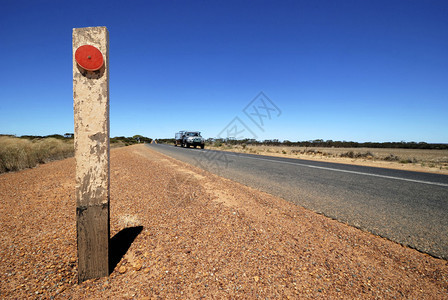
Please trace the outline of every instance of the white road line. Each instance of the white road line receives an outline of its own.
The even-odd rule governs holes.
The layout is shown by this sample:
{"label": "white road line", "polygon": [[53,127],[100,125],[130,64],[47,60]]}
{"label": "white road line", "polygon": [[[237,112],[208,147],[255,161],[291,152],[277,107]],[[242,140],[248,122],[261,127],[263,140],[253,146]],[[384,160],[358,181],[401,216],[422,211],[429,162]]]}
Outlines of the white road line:
{"label": "white road line", "polygon": [[[391,176],[381,175],[369,173],[353,171],[338,169],[326,167],[316,166],[298,163],[278,160],[272,160],[270,159],[253,157],[230,154],[224,154],[230,156],[231,156],[248,158],[258,160],[273,162],[294,165],[301,166],[311,168],[320,169],[338,172],[348,173],[382,178],[399,180],[424,184],[440,186],[444,187],[448,187],[448,184],[435,182],[426,181],[410,179]],[[204,151],[211,151],[209,150],[201,150]]]}

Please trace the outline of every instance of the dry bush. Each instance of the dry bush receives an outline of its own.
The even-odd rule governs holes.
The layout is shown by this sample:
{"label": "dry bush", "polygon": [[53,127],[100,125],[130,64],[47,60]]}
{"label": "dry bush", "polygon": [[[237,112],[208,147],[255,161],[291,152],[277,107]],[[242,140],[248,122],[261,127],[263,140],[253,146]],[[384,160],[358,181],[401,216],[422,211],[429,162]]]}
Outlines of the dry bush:
{"label": "dry bush", "polygon": [[116,148],[124,147],[128,145],[124,144],[126,143],[120,140],[117,141],[110,141],[110,147],[111,149]]}
{"label": "dry bush", "polygon": [[21,170],[27,168],[35,167],[36,165],[73,156],[74,150],[73,141],[65,141],[52,138],[39,139],[31,140],[12,137],[0,137],[0,173],[4,172]]}
{"label": "dry bush", "polygon": [[372,158],[375,156],[369,151],[365,152],[361,152],[347,151],[349,152],[342,153],[339,155],[340,157],[355,158]]}

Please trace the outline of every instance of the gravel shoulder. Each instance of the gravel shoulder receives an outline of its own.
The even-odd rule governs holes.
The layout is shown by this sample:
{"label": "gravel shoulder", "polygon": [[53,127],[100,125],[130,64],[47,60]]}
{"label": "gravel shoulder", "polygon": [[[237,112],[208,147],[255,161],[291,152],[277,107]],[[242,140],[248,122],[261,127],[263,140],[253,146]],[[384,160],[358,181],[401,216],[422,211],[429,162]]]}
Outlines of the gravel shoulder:
{"label": "gravel shoulder", "polygon": [[0,298],[12,299],[35,298],[77,299],[82,298],[154,299],[217,298],[293,298],[302,297],[325,298],[391,298],[446,299],[448,294],[448,262],[422,253],[341,223],[292,204],[284,200],[209,173],[158,153],[142,145],[111,150],[111,236],[125,233],[128,227],[142,229],[109,277],[77,283],[75,197],[74,188],[75,168],[73,158],[42,165],[33,169],[0,175],[0,229]]}

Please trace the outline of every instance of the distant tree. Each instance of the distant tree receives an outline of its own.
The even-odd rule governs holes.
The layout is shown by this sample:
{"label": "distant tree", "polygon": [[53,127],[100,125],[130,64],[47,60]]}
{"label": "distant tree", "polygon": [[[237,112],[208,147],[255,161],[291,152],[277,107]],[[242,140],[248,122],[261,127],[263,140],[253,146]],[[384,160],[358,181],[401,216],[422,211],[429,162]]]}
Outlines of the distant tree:
{"label": "distant tree", "polygon": [[48,135],[44,137],[46,138],[50,138],[61,139],[65,139],[65,137],[59,134],[54,134],[52,135]]}
{"label": "distant tree", "polygon": [[136,140],[138,144],[139,143],[140,143],[142,138],[145,138],[141,135],[134,135],[132,138]]}

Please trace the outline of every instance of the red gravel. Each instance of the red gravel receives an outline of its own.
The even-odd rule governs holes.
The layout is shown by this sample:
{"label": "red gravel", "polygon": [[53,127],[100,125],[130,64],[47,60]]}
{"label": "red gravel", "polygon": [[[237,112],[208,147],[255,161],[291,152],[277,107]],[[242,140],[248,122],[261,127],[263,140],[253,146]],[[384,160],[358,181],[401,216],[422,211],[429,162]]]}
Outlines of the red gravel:
{"label": "red gravel", "polygon": [[141,145],[112,150],[111,163],[111,236],[126,228],[140,226],[144,227],[110,276],[77,284],[75,204],[74,187],[74,159],[68,159],[43,165],[33,169],[0,175],[0,298],[16,299],[27,298],[109,298],[113,299],[188,298],[296,298],[301,297],[336,298],[391,298],[448,299],[448,263],[309,211],[278,198],[206,172],[153,151]]}

